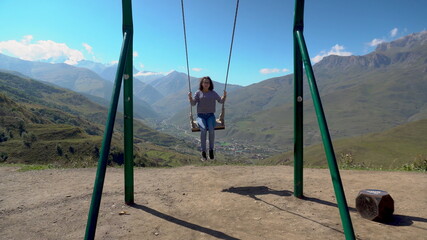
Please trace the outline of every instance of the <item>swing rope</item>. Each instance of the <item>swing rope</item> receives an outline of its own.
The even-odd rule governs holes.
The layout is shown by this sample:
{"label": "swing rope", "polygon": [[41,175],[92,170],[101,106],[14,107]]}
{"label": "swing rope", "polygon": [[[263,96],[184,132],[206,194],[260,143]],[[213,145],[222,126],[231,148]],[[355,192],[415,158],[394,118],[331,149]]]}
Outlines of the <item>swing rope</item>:
{"label": "swing rope", "polygon": [[187,72],[188,82],[189,92],[191,92],[190,77],[189,70],[188,49],[187,44],[186,29],[185,18],[184,9],[184,5],[183,0],[181,0],[182,16],[183,26],[184,36],[185,48],[186,58]]}
{"label": "swing rope", "polygon": [[232,52],[233,45],[234,41],[235,30],[237,19],[239,4],[239,0],[237,0],[236,7],[234,22],[232,34],[232,37],[231,42],[229,55],[227,69],[226,75],[226,79],[225,84],[224,91],[226,91],[226,89],[228,81],[229,69],[231,60]]}
{"label": "swing rope", "polygon": [[[181,0],[182,18],[183,24],[184,38],[185,46],[186,60],[187,72],[188,84],[189,92],[191,92],[191,88],[189,66],[188,48],[187,44],[186,29],[185,19],[184,8],[184,4],[183,0]],[[195,126],[191,102],[190,105],[190,119],[192,128],[196,128],[198,126]]]}
{"label": "swing rope", "polygon": [[[224,92],[226,91],[228,80],[229,71],[232,53],[232,51],[234,40],[235,31],[238,13],[239,4],[239,0],[237,0],[236,5],[236,7],[234,21],[232,35],[229,55],[227,68],[225,85],[224,88]],[[222,125],[224,125],[225,109],[225,101],[222,105],[221,112],[219,119]]]}
{"label": "swing rope", "polygon": [[[235,31],[238,13],[239,4],[239,0],[237,0],[236,5],[232,35],[229,54],[227,67],[225,84],[224,87],[224,92],[226,91],[228,80],[229,70],[231,61],[232,51],[234,40]],[[186,31],[185,17],[184,10],[184,0],[181,0],[182,17],[184,34],[184,39],[186,56],[187,72],[188,84],[189,92],[191,92],[191,84],[189,68],[188,46],[187,42]],[[222,105],[221,113],[219,117],[219,120],[222,126],[224,126],[225,104],[225,101]],[[190,119],[192,128],[194,129],[198,128],[197,124],[194,121],[191,102],[190,104]]]}

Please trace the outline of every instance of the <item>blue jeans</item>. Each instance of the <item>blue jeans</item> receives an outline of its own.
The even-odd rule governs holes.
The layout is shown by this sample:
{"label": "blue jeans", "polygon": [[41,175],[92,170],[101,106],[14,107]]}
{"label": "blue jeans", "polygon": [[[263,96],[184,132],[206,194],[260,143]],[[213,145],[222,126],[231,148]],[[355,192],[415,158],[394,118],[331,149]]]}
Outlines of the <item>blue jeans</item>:
{"label": "blue jeans", "polygon": [[197,116],[197,122],[201,131],[201,149],[202,151],[206,151],[206,139],[207,133],[209,130],[209,150],[213,150],[214,148],[215,133],[214,129],[216,124],[216,121],[214,113],[198,113]]}

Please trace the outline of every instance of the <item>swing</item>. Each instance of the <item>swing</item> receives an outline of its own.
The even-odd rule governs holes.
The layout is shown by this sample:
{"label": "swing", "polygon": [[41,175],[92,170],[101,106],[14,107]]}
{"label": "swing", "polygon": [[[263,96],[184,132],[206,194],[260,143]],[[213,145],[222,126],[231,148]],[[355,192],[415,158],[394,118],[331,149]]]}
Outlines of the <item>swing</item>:
{"label": "swing", "polygon": [[[191,92],[191,88],[189,68],[188,53],[187,41],[186,34],[186,28],[184,10],[184,5],[183,0],[181,0],[182,15],[183,23],[184,38],[186,55],[187,72],[189,92]],[[237,17],[239,4],[239,0],[237,0],[233,27],[232,36],[229,55],[226,75],[226,79],[224,89],[225,92],[226,90],[227,84],[230,64],[234,39],[234,35],[235,31]],[[226,102],[222,103],[221,113],[218,119],[216,119],[216,123],[215,130],[221,130],[225,129],[225,123],[224,119],[225,113],[225,103]],[[191,102],[190,104],[190,121],[191,131],[194,132],[198,132],[200,131],[200,127],[198,125],[197,121],[194,120]]]}

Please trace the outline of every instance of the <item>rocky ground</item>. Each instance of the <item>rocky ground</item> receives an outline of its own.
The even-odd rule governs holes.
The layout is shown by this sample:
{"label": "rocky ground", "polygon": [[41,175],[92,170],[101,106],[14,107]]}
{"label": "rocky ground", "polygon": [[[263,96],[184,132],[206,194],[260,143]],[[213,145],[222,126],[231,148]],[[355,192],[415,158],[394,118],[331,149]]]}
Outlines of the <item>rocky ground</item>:
{"label": "rocky ground", "polygon": [[[123,169],[109,167],[106,176],[96,234],[96,239],[183,239],[321,239],[345,239],[328,169],[304,169],[304,200],[293,197],[293,168],[285,166],[216,166],[202,167],[188,166],[179,168],[159,169],[135,169],[135,205],[130,206],[124,205],[123,180]],[[83,239],[96,169],[57,169],[21,172],[15,167],[0,167],[0,239]],[[359,171],[343,170],[341,174],[355,232],[358,239],[426,239],[427,233],[427,174],[414,172]],[[368,188],[389,191],[395,202],[394,218],[388,223],[373,222],[360,217],[355,208],[355,199],[359,191]]]}

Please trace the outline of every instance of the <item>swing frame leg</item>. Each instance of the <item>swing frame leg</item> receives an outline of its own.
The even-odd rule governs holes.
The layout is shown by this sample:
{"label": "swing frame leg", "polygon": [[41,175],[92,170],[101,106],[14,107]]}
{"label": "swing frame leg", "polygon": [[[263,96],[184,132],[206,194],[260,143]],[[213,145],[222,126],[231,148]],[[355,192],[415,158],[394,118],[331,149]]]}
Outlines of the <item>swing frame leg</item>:
{"label": "swing frame leg", "polygon": [[302,65],[304,64],[309,85],[318,122],[322,137],[334,190],[337,201],[346,240],[351,240],[355,239],[355,235],[348,208],[340,175],[334,152],[334,151],[325,116],[310,59],[304,38],[303,33],[304,24],[303,20],[304,8],[304,0],[295,0],[294,28],[293,30],[294,46],[294,66],[295,90],[294,102],[295,106],[294,110],[295,114],[294,118],[295,120],[295,151],[294,172],[295,170],[294,185],[295,189],[294,193],[296,197],[303,197],[302,186],[303,147],[302,114],[302,93],[303,88],[302,81]]}

